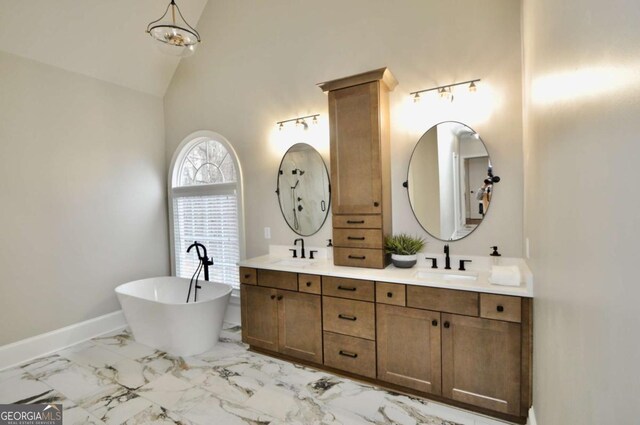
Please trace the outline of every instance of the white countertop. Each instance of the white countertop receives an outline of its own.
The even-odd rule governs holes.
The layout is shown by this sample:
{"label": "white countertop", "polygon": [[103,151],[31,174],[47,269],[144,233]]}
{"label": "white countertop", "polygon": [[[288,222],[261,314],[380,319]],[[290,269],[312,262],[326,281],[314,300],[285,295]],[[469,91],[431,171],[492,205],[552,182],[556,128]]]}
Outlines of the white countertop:
{"label": "white countertop", "polygon": [[[240,262],[240,266],[262,269],[277,270],[289,272],[322,275],[411,285],[441,288],[523,297],[533,297],[533,276],[525,261],[519,258],[498,257],[497,261],[499,265],[517,265],[520,269],[522,280],[519,286],[505,286],[492,284],[488,281],[492,264],[496,257],[466,256],[451,256],[452,270],[443,270],[444,261],[441,254],[420,253],[418,265],[409,269],[403,269],[390,265],[384,269],[375,269],[339,266],[334,265],[332,261],[325,258],[313,260],[307,264],[292,264],[297,260],[289,261],[290,257],[273,254],[282,250],[272,250],[272,254],[248,259]],[[477,275],[477,280],[446,280],[437,276],[446,274]],[[458,260],[462,258],[472,260],[472,263],[467,265],[467,272],[461,272],[457,271]],[[427,257],[437,256],[440,269],[430,269],[430,263],[423,259]],[[416,276],[418,271],[436,274],[427,278],[420,278]]]}

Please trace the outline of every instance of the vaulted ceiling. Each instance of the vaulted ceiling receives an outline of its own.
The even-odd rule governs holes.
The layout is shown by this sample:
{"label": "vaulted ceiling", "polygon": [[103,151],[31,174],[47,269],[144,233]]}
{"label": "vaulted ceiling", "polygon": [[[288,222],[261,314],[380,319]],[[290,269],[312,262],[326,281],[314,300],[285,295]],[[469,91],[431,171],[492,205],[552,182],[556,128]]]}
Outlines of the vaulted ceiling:
{"label": "vaulted ceiling", "polygon": [[[163,96],[178,65],[180,58],[165,55],[158,50],[145,30],[148,23],[160,17],[170,0],[0,0],[0,50],[140,91],[159,96]],[[178,0],[178,4],[186,20],[195,26],[208,0]]]}

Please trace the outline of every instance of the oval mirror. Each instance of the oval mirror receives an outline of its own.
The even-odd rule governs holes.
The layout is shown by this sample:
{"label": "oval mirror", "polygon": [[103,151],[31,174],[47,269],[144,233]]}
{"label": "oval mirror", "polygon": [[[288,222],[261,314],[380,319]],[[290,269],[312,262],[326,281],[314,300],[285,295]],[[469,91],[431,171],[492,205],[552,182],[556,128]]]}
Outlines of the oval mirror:
{"label": "oval mirror", "polygon": [[281,212],[289,227],[296,233],[302,236],[309,236],[318,232],[326,220],[330,205],[330,187],[328,171],[320,154],[310,145],[303,143],[299,143],[292,146],[284,155],[279,168],[277,182],[277,191]]}
{"label": "oval mirror", "polygon": [[433,126],[420,138],[415,147],[410,160],[406,186],[411,207],[416,218],[425,231],[435,238],[445,241],[454,241],[464,238],[474,231],[488,213],[494,186],[501,179],[493,174],[492,166],[488,152],[483,142],[475,131],[466,125],[458,122],[448,121]]}

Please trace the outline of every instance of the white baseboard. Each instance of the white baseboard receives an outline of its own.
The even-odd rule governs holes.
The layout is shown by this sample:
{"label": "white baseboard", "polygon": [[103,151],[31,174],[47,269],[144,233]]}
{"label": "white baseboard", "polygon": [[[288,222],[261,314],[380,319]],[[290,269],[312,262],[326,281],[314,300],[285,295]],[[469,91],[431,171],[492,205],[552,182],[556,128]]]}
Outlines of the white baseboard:
{"label": "white baseboard", "polygon": [[90,339],[102,334],[124,328],[127,324],[124,316],[121,310],[59,329],[9,344],[0,347],[0,370],[11,367],[65,348]]}
{"label": "white baseboard", "polygon": [[537,421],[535,415],[533,407],[531,407],[529,411],[528,420],[527,425],[537,425]]}

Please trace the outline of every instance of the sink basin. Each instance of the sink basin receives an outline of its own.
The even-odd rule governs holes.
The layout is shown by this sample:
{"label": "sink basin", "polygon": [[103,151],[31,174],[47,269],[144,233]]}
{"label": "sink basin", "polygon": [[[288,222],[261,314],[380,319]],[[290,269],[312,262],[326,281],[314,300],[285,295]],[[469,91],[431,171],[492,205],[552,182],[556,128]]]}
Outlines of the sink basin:
{"label": "sink basin", "polygon": [[465,273],[439,272],[428,270],[418,270],[415,275],[416,279],[433,280],[458,281],[476,281],[478,277],[477,273],[473,273],[469,272]]}
{"label": "sink basin", "polygon": [[314,260],[302,259],[296,259],[291,258],[287,259],[279,259],[272,262],[271,264],[274,265],[289,267],[302,267],[312,265],[314,262]]}

